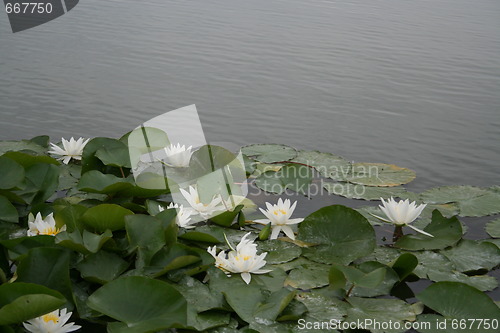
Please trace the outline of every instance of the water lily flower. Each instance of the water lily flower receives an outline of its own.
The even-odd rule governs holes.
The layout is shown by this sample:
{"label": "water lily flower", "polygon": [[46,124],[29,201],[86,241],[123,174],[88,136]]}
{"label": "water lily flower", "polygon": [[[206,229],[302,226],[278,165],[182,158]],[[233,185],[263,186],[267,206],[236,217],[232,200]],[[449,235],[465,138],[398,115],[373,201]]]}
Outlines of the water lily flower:
{"label": "water lily flower", "polygon": [[66,324],[73,312],[67,312],[66,308],[61,310],[56,310],[36,318],[28,320],[29,321],[23,323],[23,325],[27,331],[34,333],[63,333],[72,332],[77,330],[82,327],[73,323],[73,322]]}
{"label": "water lily flower", "polygon": [[251,274],[264,274],[269,272],[272,270],[266,270],[260,269],[266,265],[265,257],[267,256],[267,251],[257,256],[257,245],[251,240],[246,238],[252,233],[245,234],[236,248],[229,252],[226,258],[226,254],[223,250],[216,256],[216,246],[208,247],[207,251],[215,258],[215,266],[225,272],[229,276],[233,273],[239,273],[246,284],[249,284],[251,280]]}
{"label": "water lily flower", "polygon": [[187,149],[184,144],[181,146],[179,142],[176,146],[172,144],[165,148],[164,149],[166,156],[166,162],[169,166],[181,168],[182,167],[188,167],[191,157],[193,153],[191,150],[193,146],[189,146]]}
{"label": "water lily flower", "polygon": [[184,197],[188,202],[194,211],[195,213],[199,214],[202,218],[207,219],[213,216],[217,213],[225,210],[225,206],[221,205],[222,199],[220,195],[214,195],[212,199],[209,203],[205,204],[200,200],[198,191],[196,187],[190,186],[189,188],[189,192],[181,188],[180,191]]}
{"label": "water lily flower", "polygon": [[[170,203],[167,207],[167,209],[175,209],[177,210],[177,214],[175,220],[176,224],[180,227],[187,229],[190,229],[195,227],[196,226],[190,224],[192,223],[190,215],[194,212],[190,209],[185,208],[181,205]],[[164,209],[160,204],[158,208],[160,212],[164,211]]]}
{"label": "water lily flower", "polygon": [[62,160],[63,164],[68,164],[72,158],[76,160],[81,160],[82,156],[83,149],[90,139],[85,140],[81,137],[76,141],[72,136],[69,141],[62,138],[62,142],[63,148],[61,148],[55,144],[51,143],[52,149],[48,153],[55,155],[59,155],[58,160]]}
{"label": "water lily flower", "polygon": [[417,205],[415,201],[410,203],[408,199],[396,202],[392,197],[386,201],[382,198],[380,198],[383,204],[384,205],[379,205],[380,209],[384,212],[387,218],[385,218],[372,214],[375,217],[381,220],[386,222],[391,223],[397,226],[407,226],[416,231],[430,237],[434,236],[430,234],[411,225],[410,225],[421,213],[426,206],[426,204]]}
{"label": "water lily flower", "polygon": [[44,220],[39,211],[35,219],[30,212],[28,219],[28,223],[29,229],[27,233],[28,236],[45,235],[50,235],[54,236],[61,232],[66,230],[66,225],[65,225],[59,229],[56,226],[55,220],[52,213],[47,216]]}
{"label": "water lily flower", "polygon": [[268,224],[270,221],[271,225],[272,231],[270,239],[277,239],[279,233],[282,231],[291,239],[294,240],[295,236],[293,231],[290,225],[297,224],[303,221],[303,218],[298,218],[290,219],[291,216],[296,207],[297,202],[294,202],[292,206],[289,199],[284,200],[284,201],[280,198],[277,203],[278,204],[273,205],[266,201],[267,210],[259,208],[262,213],[268,218],[266,219],[258,219],[253,222],[264,224]]}

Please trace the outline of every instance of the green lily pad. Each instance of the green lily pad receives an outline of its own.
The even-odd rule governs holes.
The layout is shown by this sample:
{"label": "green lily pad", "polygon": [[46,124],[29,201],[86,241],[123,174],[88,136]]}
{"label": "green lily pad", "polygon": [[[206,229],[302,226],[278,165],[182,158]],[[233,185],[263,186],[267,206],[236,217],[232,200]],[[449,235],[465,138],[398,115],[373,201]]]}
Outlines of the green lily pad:
{"label": "green lily pad", "polygon": [[455,246],[449,249],[443,250],[440,252],[444,255],[453,263],[458,271],[462,272],[473,271],[483,269],[490,270],[500,264],[500,249],[489,243],[482,243],[470,240],[463,240]]}
{"label": "green lily pad", "polygon": [[396,247],[411,250],[420,250],[441,249],[455,244],[462,238],[462,228],[459,220],[455,217],[448,219],[442,216],[442,214],[437,210],[433,210],[432,221],[424,230],[435,237],[431,237],[420,234],[410,235],[406,235],[400,238],[395,244]]}
{"label": "green lily pad", "polygon": [[14,283],[7,283],[0,285],[0,325],[6,325],[18,323],[40,316],[55,310],[65,304],[65,297],[56,291],[40,285],[31,283],[16,282]]}
{"label": "green lily pad", "polygon": [[304,256],[312,260],[324,263],[333,263],[348,264],[354,260],[369,254],[375,249],[375,233],[372,226],[369,223],[360,213],[350,208],[339,205],[334,205],[322,208],[306,217],[299,227],[298,239],[309,243],[318,244],[316,247],[303,249]]}
{"label": "green lily pad", "polygon": [[182,294],[169,284],[165,282],[144,277],[136,276],[130,276],[128,277],[121,277],[106,284],[93,293],[88,299],[87,304],[93,309],[101,313],[124,323],[128,326],[127,332],[140,332],[158,331],[172,327],[178,324],[185,325],[187,314],[187,304]]}
{"label": "green lily pad", "polygon": [[27,140],[23,140],[19,141],[0,141],[0,155],[10,151],[29,151],[37,153],[43,153],[47,151],[47,148],[43,147],[34,142]]}
{"label": "green lily pad", "polygon": [[272,163],[284,161],[289,161],[297,156],[297,151],[293,148],[285,145],[279,144],[253,144],[241,148],[241,152],[245,155],[251,157],[255,160],[265,163]]}
{"label": "green lily pad", "polygon": [[291,162],[300,163],[312,167],[318,171],[322,176],[336,180],[345,180],[347,176],[351,170],[351,163],[340,156],[333,154],[329,153],[325,153],[317,151],[310,151],[300,150],[295,158],[291,160]]}
{"label": "green lily pad", "polygon": [[344,197],[353,199],[374,200],[380,200],[381,197],[385,198],[392,197],[402,197],[407,191],[402,187],[385,187],[365,186],[360,184],[346,183],[342,183],[324,183],[323,186],[329,194],[339,195]]}
{"label": "green lily pad", "polygon": [[10,189],[20,185],[23,180],[25,176],[25,171],[23,167],[12,159],[6,157],[0,156],[0,169],[3,171],[0,175],[0,189]]}
{"label": "green lily pad", "polygon": [[4,221],[8,222],[17,223],[19,219],[19,215],[17,209],[12,205],[8,199],[2,196],[0,196],[0,221]]}
{"label": "green lily pad", "polygon": [[285,281],[285,286],[290,286],[297,289],[301,289],[305,290],[310,289],[323,287],[329,285],[329,274],[330,266],[314,263],[312,264],[306,264],[292,270],[289,274]]}
{"label": "green lily pad", "polygon": [[268,253],[265,259],[268,264],[278,264],[288,262],[300,256],[302,252],[301,248],[297,246],[292,243],[286,242],[279,240],[267,240],[259,243],[259,250],[262,252],[266,252]]}
{"label": "green lily pad", "polygon": [[314,290],[310,292],[302,292],[297,295],[296,299],[301,302],[307,307],[308,311],[307,315],[305,319],[310,322],[330,322],[330,320],[340,322],[347,313],[349,306],[348,304],[338,299],[332,297],[328,297]]}
{"label": "green lily pad", "polygon": [[486,229],[486,231],[491,237],[496,238],[500,238],[500,218],[488,222],[485,227]]}
{"label": "green lily pad", "polygon": [[81,178],[78,185],[78,190],[94,193],[110,194],[129,189],[133,186],[129,178],[122,178],[109,174],[104,174],[99,171],[95,170],[91,170],[91,171],[84,173]]}
{"label": "green lily pad", "polygon": [[[454,282],[438,282],[431,285],[421,292],[417,294],[417,298],[421,301],[428,307],[449,319],[475,319],[479,318],[484,319],[496,319],[500,318],[500,308],[486,295],[477,289],[462,283]],[[492,332],[488,330],[482,327],[474,327],[474,332],[482,333],[483,332]]]}
{"label": "green lily pad", "polygon": [[95,254],[92,254],[88,256],[77,265],[77,268],[80,272],[83,278],[89,281],[104,284],[115,279],[129,267],[129,263],[116,254],[104,251],[100,251]]}
{"label": "green lily pad", "polygon": [[[346,300],[352,307],[347,309],[347,316],[345,320],[346,323],[356,323],[357,321],[364,322],[365,320],[369,320],[381,322],[393,322],[392,329],[387,329],[374,327],[370,327],[370,331],[376,333],[383,332],[394,333],[405,332],[404,323],[406,321],[415,321],[417,315],[421,313],[423,309],[423,307],[417,304],[411,305],[399,299],[377,299],[367,298],[351,297]],[[399,325],[400,329],[396,329]]]}
{"label": "green lily pad", "polygon": [[309,185],[311,184],[312,176],[312,172],[310,168],[306,166],[293,164],[288,164],[279,169],[277,172],[269,171],[263,173],[255,179],[255,185],[265,191],[270,193],[281,194],[287,189],[306,195],[308,194]]}
{"label": "green lily pad", "polygon": [[416,173],[412,170],[394,165],[390,164],[376,163],[354,163],[350,172],[346,179],[349,182],[356,184],[371,186],[375,186],[390,187],[402,185],[410,182],[415,179]]}
{"label": "green lily pad", "polygon": [[469,216],[473,217],[484,216],[500,213],[500,194],[490,190],[472,186],[448,186],[444,187],[439,187],[428,190],[421,194],[422,199],[424,202],[435,203],[444,203],[457,202],[460,210],[460,216]]}
{"label": "green lily pad", "polygon": [[82,219],[85,224],[90,227],[100,232],[104,232],[109,229],[109,230],[113,231],[125,228],[125,216],[134,214],[133,212],[118,205],[114,204],[102,204],[94,207],[90,208],[82,215]]}

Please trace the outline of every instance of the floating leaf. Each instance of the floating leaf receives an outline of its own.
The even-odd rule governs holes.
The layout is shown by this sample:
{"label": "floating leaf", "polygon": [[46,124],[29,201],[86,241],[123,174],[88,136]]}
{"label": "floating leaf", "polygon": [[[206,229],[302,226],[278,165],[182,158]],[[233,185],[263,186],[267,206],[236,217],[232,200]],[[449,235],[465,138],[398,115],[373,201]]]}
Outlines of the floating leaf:
{"label": "floating leaf", "polygon": [[309,289],[318,288],[329,285],[329,274],[330,266],[314,263],[313,263],[311,264],[305,264],[298,268],[292,270],[289,275],[285,281],[285,285],[293,287],[293,288],[306,290]]}
{"label": "floating leaf", "polygon": [[416,173],[412,170],[394,165],[390,164],[376,163],[354,163],[350,172],[346,179],[348,182],[370,186],[378,186],[389,187],[401,185],[411,182],[416,177]]}
{"label": "floating leaf", "polygon": [[411,250],[420,250],[441,249],[454,244],[462,237],[462,228],[459,220],[455,217],[448,219],[442,216],[442,214],[437,210],[433,210],[432,222],[423,230],[435,237],[430,237],[422,234],[410,235],[406,235],[396,241],[395,246],[401,248]]}
{"label": "floating leaf", "polygon": [[480,243],[476,241],[468,240],[463,240],[458,243],[458,245],[440,252],[447,257],[454,265],[458,271],[463,272],[479,270],[483,269],[490,270],[494,267],[500,264],[500,250],[495,245],[488,243]]}
{"label": "floating leaf", "polygon": [[0,174],[0,189],[10,189],[20,185],[23,180],[25,176],[25,172],[23,167],[12,159],[6,157],[0,156],[0,170],[3,170]]}
{"label": "floating leaf", "polygon": [[65,303],[65,298],[59,292],[37,284],[17,282],[13,283],[7,283],[0,285],[0,325],[7,325],[22,322],[45,314],[58,309]]}
{"label": "floating leaf", "polygon": [[123,331],[129,332],[141,332],[158,331],[172,327],[177,324],[186,325],[186,320],[187,304],[185,299],[176,289],[166,282],[138,276],[130,276],[128,277],[121,277],[106,284],[100,288],[89,297],[87,303],[93,309],[112,318],[124,322],[129,328]]}
{"label": "floating leaf", "polygon": [[491,237],[496,238],[500,238],[500,218],[488,222],[486,225],[486,231]]}
{"label": "floating leaf", "polygon": [[162,227],[161,221],[154,217],[146,215],[141,215],[138,214],[134,215],[125,216],[125,225],[130,246],[129,250],[137,250],[136,268],[142,268],[149,264],[152,258],[166,243],[165,234]]}
{"label": "floating leaf", "polygon": [[8,199],[2,196],[0,196],[0,220],[8,222],[17,223],[19,218],[18,212],[16,208],[12,205]]}
{"label": "floating leaf", "polygon": [[351,170],[351,163],[340,156],[334,154],[328,153],[324,153],[317,151],[310,151],[300,150],[295,158],[290,162],[299,163],[312,167],[318,171],[322,176],[336,180],[345,180]]}
{"label": "floating leaf", "polygon": [[308,195],[308,191],[312,178],[312,172],[310,168],[305,166],[292,164],[284,165],[278,172],[270,171],[265,172],[256,178],[255,181],[256,186],[267,192],[279,194],[283,193],[287,189],[295,191],[304,195]]}
{"label": "floating leaf", "polygon": [[[421,301],[428,307],[449,319],[466,319],[466,320],[479,318],[484,319],[496,319],[500,318],[500,308],[486,295],[477,289],[462,283],[454,282],[438,282],[431,285],[421,292],[417,294],[417,298]],[[491,332],[491,330],[476,326],[474,332],[482,333],[483,332]]]}
{"label": "floating leaf", "polygon": [[133,214],[133,212],[118,205],[114,204],[102,204],[94,207],[90,208],[82,215],[82,219],[85,224],[90,227],[100,232],[104,232],[108,229],[112,231],[124,229],[125,225],[125,216]]}
{"label": "floating leaf", "polygon": [[370,254],[373,250],[375,246],[375,233],[372,227],[362,215],[353,209],[339,205],[334,205],[322,208],[306,217],[303,222],[299,225],[299,232],[298,239],[311,243],[320,244],[316,247],[303,249],[304,255],[309,258],[318,262],[347,264],[358,258]]}
{"label": "floating leaf", "polygon": [[280,240],[267,240],[259,243],[259,250],[262,252],[267,252],[266,261],[269,264],[278,264],[290,261],[300,256],[302,251],[300,247],[288,242],[284,242]]}
{"label": "floating leaf", "polygon": [[82,175],[78,185],[78,190],[94,193],[98,193],[109,194],[114,193],[128,189],[134,186],[131,183],[129,178],[120,178],[116,176],[109,174],[104,174],[96,170],[92,170]]}
{"label": "floating leaf", "polygon": [[460,216],[485,216],[500,213],[500,194],[494,191],[473,186],[447,186],[443,187],[439,187],[428,190],[422,193],[421,197],[424,202],[435,203],[444,203],[457,202],[460,210]]}
{"label": "floating leaf", "polygon": [[10,151],[29,151],[37,153],[43,153],[47,151],[47,149],[41,146],[34,142],[27,140],[23,140],[19,141],[0,141],[0,155]]}
{"label": "floating leaf", "polygon": [[3,156],[11,159],[23,166],[26,169],[34,164],[39,163],[44,163],[57,165],[61,167],[63,166],[55,159],[51,157],[44,155],[37,155],[32,152],[27,152],[25,153],[16,151],[12,151],[4,154]]}
{"label": "floating leaf", "polygon": [[385,198],[392,197],[400,197],[404,196],[408,192],[402,187],[383,187],[365,186],[360,184],[344,183],[324,183],[323,186],[327,191],[328,193],[345,197],[353,199],[374,200],[380,200],[381,197]]}
{"label": "floating leaf", "polygon": [[82,175],[91,170],[103,170],[104,164],[95,154],[101,149],[106,149],[107,151],[111,151],[115,149],[123,149],[124,144],[118,140],[114,139],[101,137],[97,137],[90,140],[85,146],[82,153]]}
{"label": "floating leaf", "polygon": [[[422,307],[411,305],[403,301],[396,299],[376,299],[353,297],[346,299],[352,307],[347,309],[347,315],[345,322],[350,323],[363,322],[366,320],[370,320],[380,322],[393,322],[392,329],[370,327],[370,331],[375,333],[382,332],[405,332],[404,323],[406,321],[415,321],[417,314],[421,313]],[[396,328],[400,326],[400,330]]]}
{"label": "floating leaf", "polygon": [[119,256],[115,254],[104,251],[98,251],[100,252],[87,256],[85,259],[78,263],[77,268],[84,279],[102,284],[106,283],[113,280],[126,270],[129,264]]}
{"label": "floating leaf", "polygon": [[297,156],[297,151],[293,148],[285,145],[277,144],[256,144],[247,146],[241,148],[241,152],[245,155],[251,157],[256,160],[260,162],[267,163],[272,163],[285,161],[289,161]]}
{"label": "floating leaf", "polygon": [[112,147],[105,146],[99,149],[95,152],[95,156],[101,160],[104,164],[117,167],[123,167],[130,168],[131,166],[129,151],[128,147],[122,143],[122,145],[116,144]]}

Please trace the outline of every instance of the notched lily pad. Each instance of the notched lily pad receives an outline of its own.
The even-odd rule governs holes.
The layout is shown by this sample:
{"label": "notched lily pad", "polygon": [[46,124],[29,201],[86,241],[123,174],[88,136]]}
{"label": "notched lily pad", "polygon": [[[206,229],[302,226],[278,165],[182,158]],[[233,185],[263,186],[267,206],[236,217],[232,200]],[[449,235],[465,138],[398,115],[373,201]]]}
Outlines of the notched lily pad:
{"label": "notched lily pad", "polygon": [[412,170],[391,164],[377,163],[354,163],[352,166],[352,170],[346,178],[347,181],[356,184],[371,186],[391,187],[405,184],[410,182],[416,178],[416,173]]}
{"label": "notched lily pad", "polygon": [[292,147],[280,144],[253,144],[241,148],[241,152],[245,155],[251,157],[255,160],[265,163],[272,163],[284,161],[289,161],[297,156],[297,151]]}

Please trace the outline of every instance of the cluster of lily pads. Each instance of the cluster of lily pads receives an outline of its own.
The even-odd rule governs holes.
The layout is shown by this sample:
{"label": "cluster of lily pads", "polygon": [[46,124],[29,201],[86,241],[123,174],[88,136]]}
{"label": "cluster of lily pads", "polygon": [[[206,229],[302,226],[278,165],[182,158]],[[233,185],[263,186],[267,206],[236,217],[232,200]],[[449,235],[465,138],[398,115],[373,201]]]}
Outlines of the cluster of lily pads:
{"label": "cluster of lily pads", "polygon": [[[402,186],[416,178],[412,170],[382,163],[352,163],[337,155],[315,151],[303,151],[277,144],[250,145],[241,149],[249,182],[264,191],[280,195],[288,194],[309,195],[311,186],[321,179],[321,186],[331,194],[369,201],[381,199],[381,205],[369,205],[356,209],[340,205],[326,206],[304,217],[292,216],[297,204],[293,199],[266,198],[265,207],[258,207],[248,198],[232,209],[225,211],[224,198],[215,198],[209,203],[200,203],[196,187],[180,191],[190,207],[173,204],[169,188],[143,188],[135,183],[126,135],[119,139],[103,138],[62,140],[60,145],[50,144],[47,135],[28,140],[0,142],[0,332],[132,332],[294,332],[355,331],[357,327],[373,332],[405,332],[410,326],[419,332],[450,332],[495,332],[499,330],[500,305],[485,293],[498,287],[498,279],[488,274],[500,265],[500,218],[493,218],[484,227],[490,238],[472,240],[464,238],[464,226],[459,218],[500,214],[500,187],[453,186],[434,188],[421,193],[409,192]],[[173,167],[188,167],[192,148],[179,145],[165,146],[166,164]],[[375,229],[393,225],[395,238],[388,244],[377,241]],[[361,327],[367,320],[381,325]]]}

